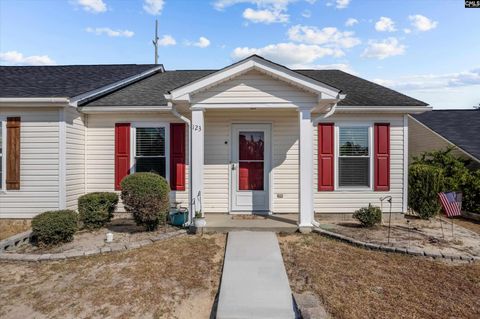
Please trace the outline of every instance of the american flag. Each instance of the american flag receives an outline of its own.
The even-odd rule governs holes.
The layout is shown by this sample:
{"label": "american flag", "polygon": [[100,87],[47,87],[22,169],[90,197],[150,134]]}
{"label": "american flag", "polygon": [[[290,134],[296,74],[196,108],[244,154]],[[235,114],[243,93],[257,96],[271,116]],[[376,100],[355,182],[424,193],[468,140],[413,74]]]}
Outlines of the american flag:
{"label": "american flag", "polygon": [[444,210],[447,216],[447,217],[460,216],[461,214],[462,193],[450,192],[442,192],[438,194],[438,195]]}

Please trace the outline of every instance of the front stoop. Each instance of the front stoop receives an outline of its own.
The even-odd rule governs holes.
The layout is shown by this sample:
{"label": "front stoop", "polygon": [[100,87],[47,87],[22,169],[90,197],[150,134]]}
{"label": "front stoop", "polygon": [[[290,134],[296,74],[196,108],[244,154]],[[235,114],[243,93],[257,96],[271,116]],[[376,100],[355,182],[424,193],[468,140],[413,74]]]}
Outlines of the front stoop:
{"label": "front stoop", "polygon": [[275,318],[279,319],[295,317],[292,295],[282,257],[275,233],[269,232],[236,231],[229,233],[228,238],[221,284],[216,318],[221,319],[246,318]]}

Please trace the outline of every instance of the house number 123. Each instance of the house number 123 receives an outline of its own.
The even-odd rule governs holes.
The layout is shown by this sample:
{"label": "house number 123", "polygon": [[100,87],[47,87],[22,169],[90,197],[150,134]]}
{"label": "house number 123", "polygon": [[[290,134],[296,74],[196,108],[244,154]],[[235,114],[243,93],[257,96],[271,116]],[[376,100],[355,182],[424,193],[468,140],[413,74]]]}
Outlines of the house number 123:
{"label": "house number 123", "polygon": [[202,129],[201,125],[193,125],[193,130],[197,132],[200,132]]}

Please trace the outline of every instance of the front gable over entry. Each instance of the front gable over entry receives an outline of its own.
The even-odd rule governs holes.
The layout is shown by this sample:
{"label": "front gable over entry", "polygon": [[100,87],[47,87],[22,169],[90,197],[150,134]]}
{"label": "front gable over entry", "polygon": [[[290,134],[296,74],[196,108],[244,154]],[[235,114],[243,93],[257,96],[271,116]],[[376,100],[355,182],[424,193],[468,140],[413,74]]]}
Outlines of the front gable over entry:
{"label": "front gable over entry", "polygon": [[[280,102],[288,102],[293,98],[287,94],[273,93],[282,91],[282,87],[290,87],[289,92],[297,89],[298,103],[289,106],[300,108],[306,107],[314,108],[318,105],[334,104],[344,97],[340,90],[279,65],[254,55],[195,81],[170,91],[166,98],[172,102],[179,103],[195,104],[200,103],[205,107],[223,107],[227,108],[234,107],[238,103],[229,99],[228,106],[223,104],[219,98],[220,93],[228,95],[228,90],[233,88],[237,85],[243,84],[235,80],[250,79],[250,84],[243,88],[247,91],[241,94],[248,97],[237,101],[244,107],[248,99],[261,102],[261,96],[255,96],[255,90],[250,90],[257,83],[265,89],[259,87],[256,91],[275,96],[278,103],[269,103],[273,100],[265,98],[264,107],[284,107],[289,105]],[[268,84],[268,78],[272,87],[277,85],[278,89],[270,88]],[[224,92],[214,89],[215,87],[221,88]],[[255,103],[260,105],[263,103]]]}

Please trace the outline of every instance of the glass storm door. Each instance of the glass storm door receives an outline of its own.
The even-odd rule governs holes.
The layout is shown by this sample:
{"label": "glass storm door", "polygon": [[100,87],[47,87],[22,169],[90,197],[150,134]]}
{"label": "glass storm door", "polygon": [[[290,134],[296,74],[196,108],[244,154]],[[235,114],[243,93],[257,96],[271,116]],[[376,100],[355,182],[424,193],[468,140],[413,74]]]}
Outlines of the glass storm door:
{"label": "glass storm door", "polygon": [[270,161],[270,125],[266,124],[233,124],[232,162],[231,165],[232,175],[232,183],[231,192],[232,196],[231,205],[232,212],[244,212],[269,211],[269,183]]}

